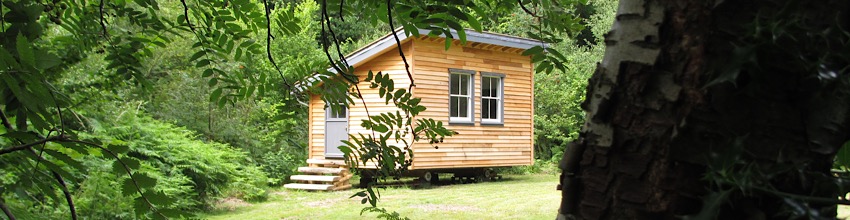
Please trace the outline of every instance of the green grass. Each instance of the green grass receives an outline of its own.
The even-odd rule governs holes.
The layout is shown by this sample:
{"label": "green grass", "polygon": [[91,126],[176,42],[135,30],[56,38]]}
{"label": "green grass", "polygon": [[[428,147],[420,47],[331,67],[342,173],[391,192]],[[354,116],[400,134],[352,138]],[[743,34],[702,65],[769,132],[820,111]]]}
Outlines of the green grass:
{"label": "green grass", "polygon": [[[413,219],[551,219],[555,218],[560,200],[560,191],[555,190],[558,180],[556,175],[524,175],[522,176],[505,176],[504,180],[484,183],[444,185],[420,189],[412,189],[408,187],[395,187],[381,190],[382,197],[378,203],[379,207],[398,212],[403,216]],[[229,211],[219,211],[200,216],[209,219],[237,219],[241,220],[266,219],[374,219],[377,213],[365,213],[361,217],[360,210],[368,205],[361,204],[359,198],[348,198],[359,189],[336,192],[308,192],[281,189],[272,193],[268,201],[236,208]]]}

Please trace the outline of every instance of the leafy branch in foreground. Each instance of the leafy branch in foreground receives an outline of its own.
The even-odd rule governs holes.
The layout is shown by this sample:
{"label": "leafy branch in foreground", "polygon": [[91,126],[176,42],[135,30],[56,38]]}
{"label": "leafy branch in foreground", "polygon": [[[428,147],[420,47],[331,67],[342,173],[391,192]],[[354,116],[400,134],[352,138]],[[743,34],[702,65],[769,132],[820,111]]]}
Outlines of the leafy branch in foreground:
{"label": "leafy branch in foreground", "polygon": [[[0,2],[0,93],[0,111],[4,127],[0,141],[0,166],[6,173],[0,183],[0,200],[6,216],[14,219],[18,201],[34,202],[36,207],[64,207],[67,202],[72,219],[77,215],[72,192],[85,183],[88,168],[96,167],[87,161],[93,157],[113,162],[113,171],[117,178],[125,178],[122,189],[126,197],[138,192],[135,202],[136,215],[158,218],[183,216],[169,206],[173,199],[164,192],[152,189],[158,182],[143,168],[139,159],[125,153],[134,152],[127,146],[97,139],[83,142],[78,133],[92,132],[85,127],[67,126],[74,124],[64,119],[81,116],[72,110],[99,100],[74,97],[75,88],[62,88],[65,79],[76,77],[73,69],[81,63],[96,59],[99,66],[95,71],[85,72],[91,77],[104,77],[96,82],[89,82],[81,87],[98,89],[100,93],[114,92],[123,85],[136,85],[139,93],[151,90],[152,79],[158,72],[145,63],[161,48],[168,47],[184,34],[191,32],[197,39],[195,48],[201,48],[200,56],[190,60],[195,67],[209,67],[204,72],[210,78],[210,84],[220,91],[212,100],[221,105],[258,94],[262,96],[271,77],[267,77],[264,71],[253,72],[232,64],[262,53],[262,46],[250,39],[262,30],[271,31],[271,8],[261,12],[256,1],[224,1],[166,2],[152,0],[112,1],[55,0],[51,1],[21,0]],[[279,16],[276,25],[292,21],[286,13],[273,13]],[[171,13],[177,3],[183,6],[182,17]],[[60,189],[65,196],[64,200],[55,195]],[[72,112],[71,116],[63,117],[62,112]],[[5,205],[5,201],[13,201],[10,208]]]}
{"label": "leafy branch in foreground", "polygon": [[418,119],[414,122],[415,117],[425,111],[426,107],[419,104],[422,98],[415,98],[404,88],[394,89],[395,84],[388,74],[379,73],[375,74],[369,70],[365,82],[370,83],[370,89],[377,89],[380,98],[384,99],[386,104],[393,103],[399,110],[392,112],[386,112],[371,116],[361,121],[361,126],[366,129],[377,132],[377,136],[360,134],[356,136],[349,134],[349,140],[343,140],[344,145],[339,147],[344,154],[350,167],[370,169],[375,168],[378,177],[377,181],[369,183],[366,189],[353,195],[363,197],[362,203],[369,203],[373,207],[377,207],[377,201],[381,194],[371,186],[376,183],[387,178],[399,179],[412,163],[414,155],[412,144],[426,139],[431,145],[441,143],[445,137],[456,133],[444,127],[442,122],[431,119]]}

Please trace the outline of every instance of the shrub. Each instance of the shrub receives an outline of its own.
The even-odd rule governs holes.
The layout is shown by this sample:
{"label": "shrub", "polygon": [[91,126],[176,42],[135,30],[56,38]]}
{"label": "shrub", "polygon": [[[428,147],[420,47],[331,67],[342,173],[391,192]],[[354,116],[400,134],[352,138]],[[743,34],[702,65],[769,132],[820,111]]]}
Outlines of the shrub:
{"label": "shrub", "polygon": [[557,161],[545,160],[537,159],[534,164],[525,166],[517,166],[501,168],[497,168],[496,171],[501,174],[527,175],[528,174],[555,174],[559,173]]}
{"label": "shrub", "polygon": [[[242,150],[221,143],[200,141],[195,133],[187,129],[154,119],[137,109],[135,112],[103,115],[118,115],[114,119],[109,116],[93,120],[95,125],[102,124],[97,121],[110,121],[109,126],[96,126],[93,132],[89,135],[113,142],[126,144],[131,150],[125,155],[139,160],[142,164],[141,171],[158,180],[155,189],[178,200],[169,207],[187,211],[208,208],[217,198],[231,196],[246,200],[261,200],[266,198],[266,186],[270,180]],[[100,178],[107,178],[117,185],[124,177],[115,177],[91,175],[87,183]],[[127,109],[106,109],[110,111],[127,112]]]}
{"label": "shrub", "polygon": [[290,176],[295,174],[298,166],[304,165],[306,159],[303,155],[299,156],[283,150],[278,150],[280,151],[266,153],[262,158],[263,163],[261,167],[263,171],[269,175],[275,185],[286,183],[288,182]]}

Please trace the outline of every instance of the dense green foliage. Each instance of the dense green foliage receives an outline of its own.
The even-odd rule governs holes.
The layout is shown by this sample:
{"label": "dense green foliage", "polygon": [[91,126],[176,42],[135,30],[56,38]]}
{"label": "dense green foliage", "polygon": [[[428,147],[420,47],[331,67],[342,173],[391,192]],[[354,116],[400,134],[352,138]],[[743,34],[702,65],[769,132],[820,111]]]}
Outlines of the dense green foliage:
{"label": "dense green foliage", "polygon": [[[27,219],[66,218],[70,216],[93,219],[122,219],[179,217],[208,208],[222,197],[254,201],[266,198],[266,187],[284,184],[306,157],[306,109],[300,87],[308,83],[303,80],[315,73],[324,83],[321,87],[309,89],[330,103],[355,104],[359,99],[357,80],[343,55],[398,27],[415,34],[419,28],[466,42],[464,28],[530,37],[548,43],[548,48],[534,47],[525,52],[535,63],[535,166],[515,168],[512,173],[551,172],[569,141],[577,137],[585,116],[581,109],[587,81],[604,51],[603,35],[613,21],[614,0],[584,1],[580,0],[504,1],[465,0],[457,1],[287,1],[259,0],[177,1],[6,0],[0,7],[0,140],[0,206],[6,216]],[[398,177],[414,154],[406,140],[436,142],[453,133],[432,119],[411,119],[425,108],[407,92],[410,88],[394,88],[394,83],[375,69],[375,76],[367,78],[386,100],[402,109],[394,114],[371,115],[361,123],[379,134],[353,136],[343,149],[352,163],[376,162],[382,165],[377,179]],[[817,41],[801,41],[805,26],[782,22],[770,24],[782,34],[751,33],[752,38],[739,39],[743,53],[729,59],[748,60],[747,55],[784,53],[815,54],[805,48],[821,44]],[[752,170],[740,164],[723,164],[707,178],[716,181],[731,181],[727,173],[746,174]],[[809,59],[793,68],[827,70],[843,53]],[[372,206],[364,210],[393,216],[392,211],[376,207],[379,193],[371,188],[355,194]],[[849,163],[850,150],[844,149],[839,155],[837,167],[845,170]],[[734,82],[740,72],[736,70],[719,75],[717,83]],[[820,71],[825,84],[834,84],[828,71]],[[769,44],[754,43],[773,36]],[[801,46],[787,50],[786,42]],[[718,196],[730,196],[729,191],[718,191]],[[831,40],[838,39],[830,33],[822,34]],[[757,67],[740,64],[741,69]],[[404,142],[398,146],[387,143]]]}
{"label": "dense green foliage", "polygon": [[[235,197],[247,200],[256,200],[265,198],[265,187],[268,182],[265,174],[247,157],[245,152],[227,145],[213,142],[208,143],[199,140],[191,131],[153,119],[140,112],[130,112],[134,106],[124,106],[114,103],[118,108],[110,109],[113,114],[105,114],[104,118],[87,117],[92,129],[91,136],[119,144],[125,144],[128,148],[125,159],[139,161],[140,165],[136,172],[143,172],[156,179],[157,183],[153,190],[175,199],[169,208],[186,211],[202,209],[212,204],[213,200],[221,196]],[[115,204],[124,204],[128,207],[134,204],[131,195],[135,193],[134,189],[125,185],[126,177],[110,172],[117,165],[101,158],[92,158],[85,161],[95,167],[90,172],[95,177],[89,177],[81,183],[79,192],[87,195],[79,198],[101,198],[98,202],[89,205],[96,206],[105,200]],[[94,207],[86,207],[82,203],[80,207],[81,216],[102,217],[113,219],[118,218],[129,210],[102,211]],[[122,195],[113,199],[110,195],[119,191]]]}
{"label": "dense green foliage", "polygon": [[[549,46],[563,52],[565,69],[556,69],[535,73],[535,114],[534,118],[535,132],[535,139],[534,154],[539,163],[556,163],[561,157],[567,144],[576,138],[584,120],[584,112],[579,106],[584,100],[585,88],[589,77],[602,57],[605,48],[602,43],[603,35],[611,25],[617,2],[601,0],[578,5],[575,14],[581,9],[596,12],[588,15],[580,21],[588,26],[573,38],[568,38]],[[528,37],[526,32],[536,25],[535,18],[518,7],[511,11],[503,12],[490,31]],[[531,166],[530,170],[540,170]]]}
{"label": "dense green foliage", "polygon": [[[8,55],[3,58],[2,117],[4,133],[0,167],[4,172],[0,184],[0,203],[5,215],[26,219],[49,219],[73,217],[104,219],[158,218],[183,215],[207,208],[219,198],[228,197],[246,200],[263,200],[266,186],[287,179],[296,165],[302,164],[306,131],[299,126],[305,121],[303,107],[285,96],[279,77],[264,75],[274,72],[261,47],[251,38],[264,35],[255,25],[250,32],[233,25],[231,18],[237,17],[244,24],[265,21],[262,11],[241,15],[239,9],[257,9],[263,5],[254,2],[236,1],[228,10],[209,10],[223,5],[214,2],[181,6],[181,2],[129,1],[107,2],[69,1],[41,3],[34,1],[4,1],[3,45],[0,52]],[[300,53],[322,54],[313,40],[319,30],[305,28],[303,32],[292,33],[292,41],[305,46]],[[275,17],[290,16],[285,21],[300,21],[291,16],[304,16],[308,22],[316,9],[315,2],[311,8],[279,10]],[[308,61],[287,61],[293,79],[308,73],[295,65],[323,65],[318,55]],[[183,9],[193,12],[189,20],[193,26],[177,24],[188,20],[180,16]],[[293,51],[274,51],[280,57],[304,55],[281,53]],[[207,59],[194,60],[199,49]],[[241,42],[238,48],[228,43],[234,40]],[[206,20],[212,13],[216,19]],[[279,22],[274,25],[292,25]]]}
{"label": "dense green foliage", "polygon": [[[2,45],[0,52],[3,127],[0,186],[0,201],[20,218],[62,218],[71,215],[87,218],[131,219],[177,216],[205,209],[218,199],[227,197],[258,201],[265,197],[265,187],[286,182],[306,157],[306,109],[297,93],[291,93],[297,81],[316,72],[324,76],[325,87],[312,92],[322,93],[328,102],[353,104],[359,97],[348,87],[356,82],[341,56],[397,27],[410,31],[419,27],[465,41],[463,28],[512,34],[546,40],[553,48],[528,50],[538,65],[536,102],[549,104],[536,106],[536,154],[545,168],[558,158],[567,139],[574,137],[584,115],[578,109],[585,80],[602,52],[602,45],[577,46],[579,41],[569,39],[581,24],[606,22],[609,17],[592,17],[583,21],[573,16],[572,5],[584,5],[578,1],[521,1],[522,7],[511,1],[392,1],[326,2],[302,1],[290,4],[280,1],[103,1],[67,0],[47,2],[24,0],[3,2]],[[380,178],[392,177],[405,168],[389,165],[407,163],[404,147],[386,145],[385,141],[410,134],[435,143],[450,132],[431,119],[408,120],[423,110],[404,88],[393,88],[391,81],[375,79],[374,87],[385,88],[384,98],[405,109],[397,114],[376,115],[363,122],[377,132],[394,131],[380,137],[354,137],[349,149],[352,155],[388,163]],[[588,7],[610,10],[612,3],[589,2]],[[342,77],[326,70],[329,62]],[[353,13],[364,9],[382,9],[372,13]],[[601,39],[599,30],[593,29],[594,39]],[[370,200],[374,206],[375,192],[369,191]]]}

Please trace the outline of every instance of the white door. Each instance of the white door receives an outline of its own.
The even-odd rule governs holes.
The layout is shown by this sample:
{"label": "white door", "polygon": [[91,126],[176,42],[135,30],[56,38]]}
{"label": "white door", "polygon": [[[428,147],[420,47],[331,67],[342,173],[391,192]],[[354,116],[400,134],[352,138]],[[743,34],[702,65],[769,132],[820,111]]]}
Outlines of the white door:
{"label": "white door", "polygon": [[338,147],[345,144],[341,140],[348,140],[348,114],[347,107],[343,105],[337,111],[333,111],[330,107],[326,107],[325,134],[325,158],[343,158],[343,154]]}

